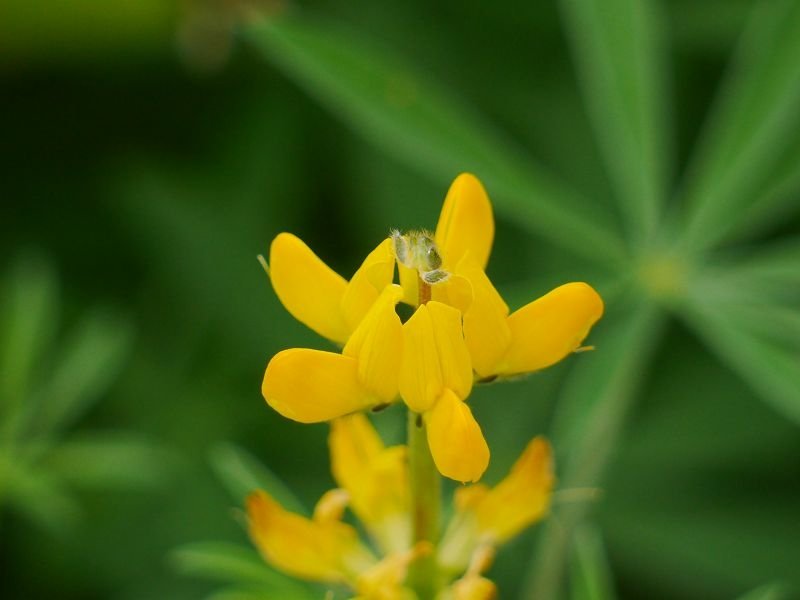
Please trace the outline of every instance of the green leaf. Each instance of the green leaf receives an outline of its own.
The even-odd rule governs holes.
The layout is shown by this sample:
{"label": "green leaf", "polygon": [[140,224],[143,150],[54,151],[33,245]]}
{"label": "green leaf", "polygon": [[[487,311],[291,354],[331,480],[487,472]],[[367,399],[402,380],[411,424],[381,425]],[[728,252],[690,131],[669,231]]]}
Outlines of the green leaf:
{"label": "green leaf", "polygon": [[[708,248],[735,230],[742,232],[758,221],[751,218],[751,209],[765,188],[769,190],[781,173],[793,175],[800,166],[800,153],[788,151],[795,146],[800,126],[800,59],[800,4],[793,0],[779,0],[755,4],[755,12],[743,36],[727,80],[719,91],[717,105],[711,115],[697,152],[690,166],[686,193],[689,212],[685,241],[691,249]],[[796,196],[778,193],[777,199],[794,203]]]}
{"label": "green leaf", "polygon": [[200,577],[217,581],[241,584],[259,584],[269,588],[291,587],[295,582],[270,568],[253,548],[226,542],[197,542],[184,545],[172,551],[170,561],[181,574]]}
{"label": "green leaf", "polygon": [[657,3],[649,0],[561,0],[561,8],[583,90],[583,94],[599,145],[616,191],[616,195],[629,229],[629,236],[639,245],[650,240],[664,203],[671,169],[671,142],[668,134],[670,130],[665,99],[667,95],[664,34],[660,25],[664,20]]}
{"label": "green leaf", "polygon": [[76,501],[64,488],[63,483],[50,473],[23,463],[16,458],[6,455],[0,457],[0,505],[7,504],[17,512],[24,515],[38,524],[56,533],[65,533],[73,527],[80,516],[80,509]]}
{"label": "green leaf", "polygon": [[601,535],[596,528],[588,525],[583,525],[575,532],[571,576],[571,600],[613,600],[616,596],[613,589],[613,580]]}
{"label": "green leaf", "polygon": [[85,433],[71,437],[58,445],[51,450],[42,465],[65,481],[86,487],[99,488],[135,488],[156,486],[166,481],[169,468],[172,457],[165,450],[136,434],[125,432],[105,432],[101,433]]}
{"label": "green leaf", "polygon": [[408,68],[350,32],[341,31],[329,23],[312,22],[295,11],[278,17],[252,23],[245,30],[245,34],[261,52],[310,93],[371,142],[426,174],[448,184],[461,171],[473,171],[483,180],[495,201],[497,210],[555,243],[593,260],[619,260],[622,256],[622,248],[609,213],[576,193],[534,163],[452,94],[423,79]]}
{"label": "green leaf", "polygon": [[[620,301],[615,314],[606,315],[588,341],[596,346],[596,350],[583,356],[568,378],[554,421],[552,436],[554,446],[561,455],[558,461],[560,486],[565,491],[582,488],[593,488],[599,484],[608,460],[622,430],[626,416],[635,398],[649,358],[660,336],[662,317],[660,310],[646,301],[628,307]],[[564,567],[574,529],[588,510],[587,503],[555,505],[553,517],[546,522],[525,589],[527,598],[550,600],[558,597]]]}
{"label": "green leaf", "polygon": [[750,314],[737,311],[737,305],[715,302],[705,294],[691,293],[682,308],[682,314],[686,321],[708,344],[713,351],[736,372],[745,379],[760,396],[782,414],[800,424],[800,343],[788,344],[778,338],[775,331],[769,327],[754,325],[748,321]]}
{"label": "green leaf", "polygon": [[2,306],[0,314],[0,411],[9,419],[15,416],[14,412],[24,404],[32,381],[41,365],[45,351],[53,339],[56,327],[58,299],[58,287],[55,273],[49,263],[38,255],[28,255],[20,258],[16,261],[2,286]]}
{"label": "green leaf", "polygon": [[741,596],[740,596],[738,600],[781,600],[788,597],[788,591],[784,585],[774,583],[772,584],[764,585]]}
{"label": "green leaf", "polygon": [[267,492],[286,509],[301,514],[307,514],[307,510],[292,492],[277,476],[250,454],[237,446],[227,443],[220,443],[213,447],[210,453],[210,460],[212,467],[233,498],[238,503],[242,503],[248,494],[259,489]]}
{"label": "green leaf", "polygon": [[129,322],[117,315],[105,311],[97,310],[88,314],[80,323],[61,351],[56,365],[49,378],[37,393],[36,414],[32,416],[35,432],[43,435],[51,435],[67,428],[75,422],[100,399],[117,376],[131,347],[133,330]]}

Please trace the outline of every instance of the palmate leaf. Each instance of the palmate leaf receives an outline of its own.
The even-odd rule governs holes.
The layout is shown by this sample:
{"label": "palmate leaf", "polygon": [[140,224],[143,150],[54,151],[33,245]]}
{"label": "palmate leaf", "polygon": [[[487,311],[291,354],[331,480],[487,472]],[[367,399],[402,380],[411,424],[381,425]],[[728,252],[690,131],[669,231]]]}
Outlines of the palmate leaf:
{"label": "palmate leaf", "polygon": [[797,196],[786,191],[772,192],[774,186],[797,182],[796,173],[800,167],[800,153],[789,151],[797,146],[800,123],[800,5],[793,0],[756,3],[750,25],[743,36],[728,77],[720,90],[717,102],[690,168],[686,191],[688,215],[684,240],[690,249],[708,248],[734,230],[745,232],[750,224],[758,225],[760,221],[752,218],[752,210],[763,215],[765,211],[763,194],[771,194],[767,203],[789,202],[798,207]]}
{"label": "palmate leaf", "polygon": [[[692,294],[682,309],[682,314],[686,321],[707,343],[715,353],[745,379],[762,398],[787,417],[800,424],[800,343],[795,339],[793,344],[781,339],[780,332],[775,329],[781,325],[796,326],[797,320],[791,318],[794,313],[777,313],[774,307],[768,305],[763,309],[766,316],[773,319],[771,328],[770,321],[757,321],[753,324],[751,311],[742,311],[738,305],[716,302],[701,294]],[[774,319],[782,314],[784,318],[776,323]]]}
{"label": "palmate leaf", "polygon": [[83,318],[59,354],[54,367],[36,393],[36,399],[30,405],[35,412],[30,418],[35,434],[43,436],[52,435],[67,428],[80,418],[100,398],[117,376],[131,348],[133,333],[131,324],[120,316],[106,311],[96,310]]}
{"label": "palmate leaf", "polygon": [[497,210],[557,244],[593,260],[618,260],[622,255],[621,243],[615,235],[610,216],[557,180],[515,148],[500,134],[451,94],[424,80],[408,68],[350,32],[343,32],[329,23],[313,22],[294,11],[290,14],[254,22],[246,26],[244,34],[263,54],[315,97],[373,143],[423,172],[445,183],[461,171],[474,171],[491,191]]}
{"label": "palmate leaf", "polygon": [[[593,487],[599,484],[608,459],[620,433],[628,411],[634,399],[650,355],[659,338],[663,318],[659,309],[645,300],[619,302],[614,313],[603,318],[590,340],[599,350],[585,358],[572,372],[559,403],[552,433],[554,447],[561,452],[558,460],[560,489]],[[559,506],[544,527],[524,597],[551,600],[559,597],[559,590],[573,531],[587,511],[586,502]]]}
{"label": "palmate leaf", "polygon": [[601,535],[597,529],[589,525],[583,525],[575,532],[570,584],[571,594],[571,600],[613,600],[616,596],[613,589],[613,580]]}
{"label": "palmate leaf", "polygon": [[639,244],[651,238],[663,205],[671,169],[671,146],[666,105],[666,75],[664,37],[659,24],[664,22],[658,12],[658,4],[649,0],[561,0],[562,13],[583,89],[583,94],[601,151],[615,187],[617,199],[627,222],[630,237]]}

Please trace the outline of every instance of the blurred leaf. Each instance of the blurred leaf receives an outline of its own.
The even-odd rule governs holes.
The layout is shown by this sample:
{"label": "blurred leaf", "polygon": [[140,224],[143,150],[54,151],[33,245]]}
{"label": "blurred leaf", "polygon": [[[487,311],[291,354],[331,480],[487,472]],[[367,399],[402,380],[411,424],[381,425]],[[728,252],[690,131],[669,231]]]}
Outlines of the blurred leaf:
{"label": "blurred leaf", "polygon": [[306,509],[286,485],[265,466],[246,451],[232,444],[226,443],[220,443],[213,447],[210,453],[210,459],[212,467],[235,501],[241,504],[249,493],[259,489],[266,491],[287,510],[301,514],[307,514]]}
{"label": "blurred leaf", "polygon": [[80,514],[79,506],[75,501],[63,488],[62,483],[48,473],[20,462],[13,457],[0,455],[0,504],[5,502],[12,506],[18,513],[26,515],[33,521],[57,533],[63,533],[73,527]]}
{"label": "blurred leaf", "polygon": [[708,344],[717,355],[746,380],[760,396],[788,418],[800,423],[800,344],[792,346],[780,343],[769,330],[759,329],[748,322],[749,314],[737,311],[737,305],[709,301],[707,296],[695,293],[690,295],[688,301],[683,307],[682,314],[689,324]]}
{"label": "blurred leaf", "polygon": [[262,584],[270,588],[292,587],[297,585],[294,581],[268,567],[264,561],[254,549],[233,543],[221,542],[198,542],[185,545],[174,550],[170,556],[171,562],[180,573],[214,580],[239,584],[250,583]]}
{"label": "blurred leaf", "polygon": [[[561,489],[598,486],[608,460],[616,444],[627,413],[634,399],[650,355],[660,336],[662,317],[659,309],[645,301],[632,307],[618,304],[616,314],[607,315],[596,328],[589,341],[596,346],[596,351],[582,357],[568,378],[554,419],[552,435],[554,446],[562,454],[558,468]],[[558,597],[564,567],[573,531],[588,509],[586,502],[559,506],[545,525],[523,597],[550,600]]]}
{"label": "blurred leaf", "polygon": [[[247,590],[234,588],[219,591],[205,597],[205,600],[273,600],[275,595],[271,592]],[[305,600],[309,596],[291,595],[280,597],[289,600],[293,600],[296,598]]]}
{"label": "blurred leaf", "polygon": [[657,1],[644,0],[561,0],[561,7],[583,90],[584,99],[596,133],[596,137],[617,192],[616,196],[627,222],[630,236],[639,244],[650,240],[665,199],[671,168],[671,155],[666,100],[667,94],[663,20]]}
{"label": "blurred leaf", "polygon": [[740,596],[738,600],[781,600],[788,597],[788,592],[785,586],[773,583],[758,588],[750,592]]}
{"label": "blurred leaf", "polygon": [[80,418],[100,398],[117,376],[130,349],[133,335],[130,323],[116,315],[101,311],[95,311],[84,317],[62,351],[52,373],[43,387],[37,393],[37,403],[32,403],[35,407],[34,426],[38,434],[49,435],[67,428]]}
{"label": "blurred leaf", "polygon": [[51,343],[56,327],[58,292],[56,276],[49,263],[39,256],[32,255],[22,257],[15,262],[2,287],[2,311],[0,315],[0,401],[0,407],[8,416],[21,406],[27,393],[36,368],[41,366],[46,348]]}
{"label": "blurred leaf", "polygon": [[166,480],[170,457],[164,449],[158,447],[138,434],[126,432],[104,432],[100,433],[85,433],[70,437],[53,448],[43,464],[65,481],[89,487],[106,488],[130,488],[156,486]]}
{"label": "blurred leaf", "polygon": [[[754,4],[755,12],[742,39],[728,78],[719,91],[717,101],[690,169],[687,190],[687,205],[690,211],[685,239],[691,248],[708,248],[735,229],[746,230],[750,222],[750,206],[763,188],[768,187],[778,171],[796,173],[800,166],[800,154],[787,152],[798,134],[800,123],[800,35],[800,4],[793,0],[779,0]],[[796,196],[783,194],[778,199],[796,203]],[[781,163],[788,158],[791,162],[788,169]]]}
{"label": "blurred leaf", "polygon": [[576,530],[574,540],[571,583],[571,600],[613,600],[616,596],[613,590],[613,577],[608,562],[602,538],[597,528],[588,525],[584,525]]}
{"label": "blurred leaf", "polygon": [[581,198],[525,156],[453,95],[448,95],[351,33],[339,31],[331,24],[316,23],[294,13],[250,24],[244,32],[264,54],[296,81],[370,141],[439,181],[448,182],[461,171],[473,171],[484,181],[499,211],[555,243],[593,260],[618,260],[623,254],[608,214],[597,205]]}

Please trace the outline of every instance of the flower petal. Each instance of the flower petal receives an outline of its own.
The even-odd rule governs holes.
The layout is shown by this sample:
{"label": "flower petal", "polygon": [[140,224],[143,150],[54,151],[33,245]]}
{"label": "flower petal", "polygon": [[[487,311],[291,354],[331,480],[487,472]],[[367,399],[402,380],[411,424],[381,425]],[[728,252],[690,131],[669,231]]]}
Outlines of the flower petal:
{"label": "flower petal", "polygon": [[455,308],[463,314],[467,312],[471,305],[473,300],[473,291],[471,283],[468,278],[458,274],[450,274],[449,278],[445,281],[431,286],[431,298],[434,300]]}
{"label": "flower petal", "polygon": [[478,575],[468,575],[452,583],[452,600],[494,600],[498,598],[498,591],[496,585],[490,580]]}
{"label": "flower petal", "polygon": [[368,255],[347,285],[341,300],[341,309],[349,331],[354,331],[384,288],[393,281],[395,259],[391,238],[386,238]]}
{"label": "flower petal", "polygon": [[395,307],[402,297],[403,291],[399,285],[387,285],[351,336],[342,353],[357,360],[359,379],[365,388],[385,402],[391,402],[396,398],[398,391],[397,374],[402,352],[402,324],[399,317],[395,311]]}
{"label": "flower petal", "polygon": [[534,371],[553,365],[578,348],[603,313],[603,301],[594,289],[585,283],[576,282],[563,285],[511,314],[507,320],[512,336],[508,352],[497,370],[497,374],[510,375]]}
{"label": "flower petal", "polygon": [[445,263],[445,267],[452,269],[468,251],[481,267],[485,269],[490,253],[494,235],[494,222],[491,204],[485,190],[479,180],[473,174],[463,173],[454,180],[446,196],[435,233],[435,239]]}
{"label": "flower petal", "polygon": [[417,269],[406,266],[398,262],[398,272],[400,284],[403,288],[404,292],[403,302],[415,307],[419,304],[419,273]]}
{"label": "flower petal", "polygon": [[530,442],[505,479],[466,509],[474,511],[482,535],[490,534],[497,543],[503,543],[543,517],[549,508],[551,494],[555,481],[553,470],[552,453],[549,443],[543,437],[537,437]]}
{"label": "flower petal", "polygon": [[373,566],[377,561],[359,541],[356,530],[349,525],[336,521],[316,522],[285,510],[266,493],[259,490],[247,497],[247,507],[250,536],[266,561],[288,574],[309,580],[337,583],[354,583],[356,574]]}
{"label": "flower petal", "polygon": [[482,269],[471,257],[467,255],[458,266],[458,272],[470,281],[473,291],[473,300],[468,310],[464,313],[463,324],[464,337],[471,357],[474,370],[482,377],[488,377],[495,374],[497,366],[506,354],[511,343],[511,332],[507,323],[509,309]]}
{"label": "flower petal", "polygon": [[439,360],[444,386],[454,391],[460,398],[464,399],[468,397],[472,389],[473,379],[472,367],[469,353],[463,336],[461,312],[456,309],[436,301],[431,301],[426,306],[431,316]]}
{"label": "flower petal", "polygon": [[469,355],[463,337],[461,327],[461,313],[457,310],[435,300],[421,306],[403,326],[403,355],[399,375],[399,387],[401,395],[408,406],[415,412],[423,412],[429,409],[439,397],[445,387],[452,388],[461,398],[466,398],[471,390],[473,377]]}
{"label": "flower petal", "polygon": [[407,463],[407,454],[405,446],[385,447],[365,415],[358,413],[332,421],[329,439],[333,475],[337,483],[348,492],[353,511],[385,552],[406,550],[411,543],[410,502]]}
{"label": "flower petal", "polygon": [[433,459],[440,473],[445,476],[460,482],[473,482],[479,480],[489,464],[490,451],[479,426],[467,405],[450,389],[445,389],[433,408],[424,414],[427,427],[427,437]]}
{"label": "flower petal", "polygon": [[293,234],[281,233],[273,240],[270,250],[269,274],[274,289],[278,297],[287,310],[298,320],[321,335],[340,344],[345,344],[349,331],[341,313],[340,305],[347,285],[345,280],[331,269],[311,251],[309,247]]}
{"label": "flower petal", "polygon": [[340,354],[309,349],[289,349],[277,353],[268,364],[262,384],[262,394],[269,405],[285,417],[304,423],[322,422],[373,406],[379,402],[361,383],[358,376],[358,362],[354,359]]}

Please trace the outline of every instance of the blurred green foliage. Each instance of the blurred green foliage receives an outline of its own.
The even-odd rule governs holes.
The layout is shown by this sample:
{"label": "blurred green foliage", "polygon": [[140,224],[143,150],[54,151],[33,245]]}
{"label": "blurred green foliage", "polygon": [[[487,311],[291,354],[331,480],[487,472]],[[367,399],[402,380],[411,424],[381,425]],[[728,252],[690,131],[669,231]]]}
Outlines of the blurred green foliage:
{"label": "blurred green foliage", "polygon": [[[564,0],[522,5],[451,2],[259,4],[269,17],[234,28],[240,2],[96,2],[42,4],[8,0],[0,5],[0,184],[3,267],[0,359],[3,449],[0,455],[0,596],[11,598],[196,598],[227,584],[215,598],[264,598],[272,585],[288,598],[320,595],[260,565],[230,509],[257,480],[308,507],[330,484],[323,426],[303,426],[280,419],[263,405],[257,388],[268,357],[283,347],[322,345],[280,308],[255,258],[282,229],[296,232],[345,276],[391,227],[433,226],[448,182],[460,171],[471,170],[484,180],[496,207],[499,231],[489,273],[514,307],[569,279],[593,282],[607,299],[608,313],[589,340],[598,348],[513,386],[481,386],[470,400],[494,452],[487,480],[495,482],[534,433],[547,432],[557,445],[561,494],[548,523],[501,551],[491,573],[506,598],[777,598],[800,585],[800,479],[800,4],[791,0]],[[390,410],[375,421],[389,439],[401,438],[402,414]],[[42,248],[51,259],[13,258],[29,247]],[[134,493],[96,489],[121,486],[142,488]]]}

